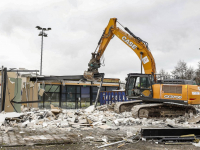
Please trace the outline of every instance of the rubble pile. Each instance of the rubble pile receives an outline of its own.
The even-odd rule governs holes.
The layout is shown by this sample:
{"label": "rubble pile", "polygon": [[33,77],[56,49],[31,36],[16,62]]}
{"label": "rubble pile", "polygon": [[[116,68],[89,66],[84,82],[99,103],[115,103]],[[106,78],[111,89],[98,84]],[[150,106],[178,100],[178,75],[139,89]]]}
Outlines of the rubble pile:
{"label": "rubble pile", "polygon": [[51,106],[51,110],[22,107],[22,113],[6,113],[4,112],[0,113],[0,130],[6,132],[11,131],[13,127],[24,128],[28,128],[33,130],[42,129],[58,128],[62,129],[62,127],[65,131],[78,130],[91,130],[96,128],[106,130],[119,130],[128,133],[126,138],[135,136],[141,128],[145,128],[147,127],[152,128],[156,127],[165,128],[200,128],[200,115],[198,114],[195,116],[189,118],[184,116],[172,119],[173,118],[157,119],[156,118],[150,119],[145,118],[141,119],[137,118],[133,118],[131,112],[124,112],[120,114],[114,113],[112,105],[108,105],[98,106],[95,110],[94,106],[91,106],[86,109],[73,110],[69,109],[62,109],[58,107]]}
{"label": "rubble pile", "polygon": [[23,128],[29,127],[30,128],[69,128],[67,127],[76,128],[84,128],[86,127],[91,128],[114,129],[118,129],[129,126],[151,127],[152,126],[166,127],[173,126],[185,127],[198,128],[200,127],[200,116],[195,116],[192,118],[187,118],[184,116],[172,119],[169,118],[165,119],[149,119],[145,118],[141,119],[137,118],[133,118],[131,112],[125,112],[118,114],[113,111],[111,111],[110,106],[105,106],[107,105],[97,107],[94,111],[94,106],[91,106],[86,109],[72,110],[68,110],[55,107],[51,104],[51,110],[42,110],[33,108],[31,109],[22,107],[22,113],[6,113],[2,112],[0,119],[1,129],[9,127],[13,127],[17,126]]}

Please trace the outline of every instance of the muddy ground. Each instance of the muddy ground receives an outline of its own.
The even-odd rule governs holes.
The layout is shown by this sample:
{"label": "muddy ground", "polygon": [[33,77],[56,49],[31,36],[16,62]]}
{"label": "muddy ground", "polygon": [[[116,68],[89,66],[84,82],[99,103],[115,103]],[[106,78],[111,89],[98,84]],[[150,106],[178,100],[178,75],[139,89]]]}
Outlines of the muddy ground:
{"label": "muddy ground", "polygon": [[[110,147],[99,148],[99,149],[100,150],[114,150],[118,149],[128,150],[199,150],[200,148],[196,147],[192,145],[167,145],[155,144],[155,142],[150,141],[144,142],[146,141],[141,141],[137,143],[128,143],[123,146],[117,149],[118,145],[108,146]],[[53,145],[32,146],[16,147],[4,147],[0,149],[4,150],[94,150],[98,149],[95,145],[100,145],[100,143],[96,143],[92,142],[93,143],[89,143],[71,144]]]}

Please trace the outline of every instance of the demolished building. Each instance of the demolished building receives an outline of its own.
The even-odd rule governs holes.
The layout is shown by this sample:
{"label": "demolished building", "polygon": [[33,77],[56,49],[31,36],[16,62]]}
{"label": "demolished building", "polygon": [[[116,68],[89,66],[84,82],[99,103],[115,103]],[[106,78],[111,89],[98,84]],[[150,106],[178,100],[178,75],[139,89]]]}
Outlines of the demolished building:
{"label": "demolished building", "polygon": [[[34,108],[49,108],[52,103],[54,106],[69,109],[85,108],[93,104],[95,100],[100,83],[100,81],[92,82],[82,81],[83,77],[82,75],[66,76],[41,76],[37,75],[38,70],[12,69],[7,70],[5,67],[1,72],[1,77],[2,87],[1,91],[2,95],[1,102],[1,111],[10,112],[16,111],[17,112],[21,112],[21,105],[28,106]],[[103,84],[100,91],[110,91],[119,89],[121,84],[119,79],[110,78],[106,78],[103,80]]]}

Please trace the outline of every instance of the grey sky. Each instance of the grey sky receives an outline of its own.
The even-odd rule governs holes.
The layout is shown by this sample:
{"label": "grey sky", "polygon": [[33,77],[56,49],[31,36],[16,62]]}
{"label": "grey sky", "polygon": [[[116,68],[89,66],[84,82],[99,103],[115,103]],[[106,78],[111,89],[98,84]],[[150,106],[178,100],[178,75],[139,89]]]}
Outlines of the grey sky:
{"label": "grey sky", "polygon": [[[92,53],[95,49],[100,37],[110,18],[116,17],[120,23],[129,28],[133,33],[149,43],[149,46],[154,57],[158,71],[162,68],[168,71],[172,70],[179,60],[184,60],[190,66],[195,67],[200,59],[199,43],[200,39],[200,8],[200,0],[128,0],[124,1],[120,0],[61,0],[8,0],[0,0],[0,16],[1,20],[0,29],[0,37],[1,47],[0,64],[9,68],[16,68],[39,69],[40,65],[41,41],[41,37],[38,36],[39,32],[34,26],[49,27],[53,29],[47,32],[48,38],[44,38],[43,74],[48,75],[80,75],[87,69],[87,65],[90,59]],[[105,73],[107,77],[119,78],[124,79],[128,73],[140,71],[140,61],[134,52],[116,37],[114,37],[109,44],[104,54],[105,60],[105,67],[101,67],[99,71]]]}

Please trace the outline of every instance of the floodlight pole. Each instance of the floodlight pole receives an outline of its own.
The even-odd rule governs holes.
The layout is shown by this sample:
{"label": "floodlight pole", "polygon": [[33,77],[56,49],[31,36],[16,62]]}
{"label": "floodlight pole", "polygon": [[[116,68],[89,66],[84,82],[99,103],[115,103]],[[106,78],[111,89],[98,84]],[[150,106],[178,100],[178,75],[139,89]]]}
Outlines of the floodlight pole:
{"label": "floodlight pole", "polygon": [[41,57],[40,70],[40,75],[42,75],[42,63],[43,49],[43,27],[42,29],[42,33],[41,37],[42,35],[41,48]]}
{"label": "floodlight pole", "polygon": [[38,36],[42,36],[41,45],[41,57],[40,70],[40,75],[42,75],[42,64],[43,50],[43,37],[47,37],[47,34],[43,31],[48,31],[52,29],[50,28],[43,28],[39,26],[37,26],[35,27],[39,30],[42,30],[39,34]]}

